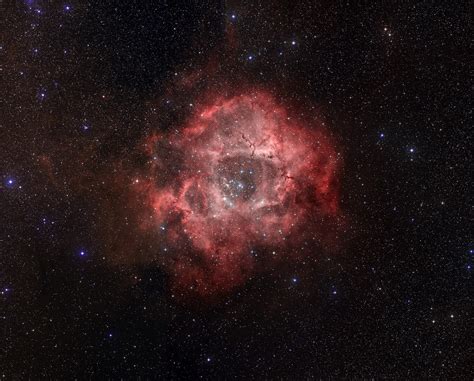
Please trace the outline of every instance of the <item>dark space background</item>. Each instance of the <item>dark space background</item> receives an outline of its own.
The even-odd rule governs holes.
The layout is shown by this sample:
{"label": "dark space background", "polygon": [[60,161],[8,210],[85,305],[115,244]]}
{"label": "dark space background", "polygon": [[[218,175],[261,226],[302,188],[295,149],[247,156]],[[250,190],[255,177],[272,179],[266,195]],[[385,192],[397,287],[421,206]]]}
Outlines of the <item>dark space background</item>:
{"label": "dark space background", "polygon": [[[48,378],[111,378],[224,379],[255,377],[268,379],[355,378],[473,378],[473,261],[471,176],[472,172],[472,85],[469,71],[472,31],[470,2],[369,2],[365,6],[333,1],[28,1],[1,1],[0,232],[0,374],[7,379]],[[174,127],[189,112],[188,105],[199,92],[181,92],[178,82],[196,74],[203,83],[249,84],[273,89],[292,103],[320,108],[338,142],[345,161],[341,180],[341,206],[349,221],[335,254],[292,266],[270,268],[220,303],[190,307],[175,301],[168,291],[166,274],[157,266],[145,265],[133,269],[109,265],[106,259],[105,214],[121,213],[108,207],[109,177],[118,159],[132,160],[138,141],[158,127],[150,116],[150,105],[160,104],[162,128]]]}

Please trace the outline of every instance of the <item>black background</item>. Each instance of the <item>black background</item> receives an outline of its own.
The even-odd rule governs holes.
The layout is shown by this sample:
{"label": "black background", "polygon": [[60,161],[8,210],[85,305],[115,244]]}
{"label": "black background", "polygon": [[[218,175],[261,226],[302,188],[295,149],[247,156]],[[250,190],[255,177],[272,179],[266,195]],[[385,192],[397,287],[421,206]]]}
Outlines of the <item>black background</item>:
{"label": "black background", "polygon": [[[306,379],[315,377],[472,378],[472,206],[470,174],[472,160],[471,123],[472,111],[468,56],[472,32],[467,1],[441,5],[434,2],[355,5],[344,2],[283,1],[277,2],[249,1],[126,1],[55,2],[27,1],[1,5],[1,60],[0,201],[1,210],[0,245],[0,300],[1,374],[8,379],[77,377],[226,378]],[[166,273],[151,263],[132,269],[108,264],[101,225],[106,224],[108,176],[118,159],[132,161],[139,140],[157,129],[178,125],[199,92],[184,93],[175,84],[192,73],[199,73],[200,87],[222,83],[238,89],[239,83],[270,89],[292,104],[320,109],[344,156],[344,167],[341,176],[341,205],[350,223],[338,243],[342,248],[330,256],[316,254],[313,261],[269,269],[221,302],[196,308],[176,303],[168,291]],[[161,104],[161,124],[158,128],[150,112],[150,104]],[[141,280],[131,285],[131,272]]]}

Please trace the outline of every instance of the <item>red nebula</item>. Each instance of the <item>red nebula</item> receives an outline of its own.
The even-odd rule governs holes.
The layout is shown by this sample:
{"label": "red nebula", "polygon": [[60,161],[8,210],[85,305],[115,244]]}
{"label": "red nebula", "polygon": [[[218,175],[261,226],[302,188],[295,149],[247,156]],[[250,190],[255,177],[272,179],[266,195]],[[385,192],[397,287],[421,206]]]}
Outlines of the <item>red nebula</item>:
{"label": "red nebula", "polygon": [[268,251],[290,247],[301,241],[305,230],[312,229],[326,219],[339,215],[337,180],[340,157],[321,123],[309,126],[290,117],[285,108],[266,92],[255,92],[250,94],[227,98],[221,97],[197,110],[182,129],[165,134],[151,136],[147,142],[147,152],[151,164],[146,177],[139,182],[146,185],[136,188],[145,191],[147,209],[152,210],[151,223],[144,224],[145,229],[154,229],[165,237],[166,252],[159,254],[170,257],[164,261],[172,278],[172,287],[183,295],[213,296],[225,294],[245,282],[256,269],[255,248],[263,248]]}

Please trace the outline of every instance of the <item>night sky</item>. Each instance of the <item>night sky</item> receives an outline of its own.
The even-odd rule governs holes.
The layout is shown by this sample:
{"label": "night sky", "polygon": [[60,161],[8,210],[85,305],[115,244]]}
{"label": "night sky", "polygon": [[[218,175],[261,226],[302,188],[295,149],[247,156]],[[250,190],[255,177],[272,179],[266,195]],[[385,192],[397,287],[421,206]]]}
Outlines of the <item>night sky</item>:
{"label": "night sky", "polygon": [[335,1],[27,1],[0,1],[0,211],[0,373],[4,379],[125,378],[166,379],[473,378],[473,265],[474,253],[472,207],[472,85],[469,72],[472,31],[470,2],[371,2],[363,6]]}

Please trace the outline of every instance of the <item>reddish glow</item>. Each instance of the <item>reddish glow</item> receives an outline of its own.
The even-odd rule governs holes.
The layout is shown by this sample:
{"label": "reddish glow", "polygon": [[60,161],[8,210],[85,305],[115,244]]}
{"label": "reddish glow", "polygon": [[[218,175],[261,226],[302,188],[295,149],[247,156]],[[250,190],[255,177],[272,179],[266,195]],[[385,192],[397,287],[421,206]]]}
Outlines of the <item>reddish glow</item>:
{"label": "reddish glow", "polygon": [[170,249],[169,260],[164,260],[172,277],[173,287],[182,294],[196,294],[201,296],[225,294],[246,281],[256,268],[256,261],[252,253],[256,247],[272,250],[285,248],[287,252],[301,241],[305,231],[317,236],[323,233],[315,227],[321,225],[321,221],[339,215],[338,197],[336,177],[340,159],[331,140],[320,124],[306,126],[289,116],[286,110],[264,91],[227,99],[220,98],[198,110],[181,130],[164,135],[152,135],[146,143],[146,152],[152,163],[146,177],[140,180],[137,189],[142,197],[145,193],[148,210],[153,210],[151,222],[144,224],[142,228],[166,232],[166,247]]}

